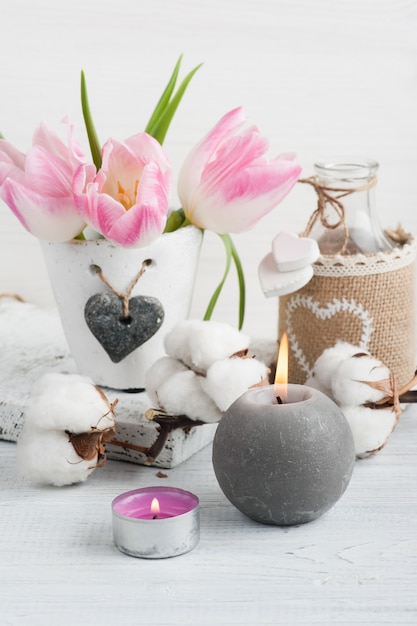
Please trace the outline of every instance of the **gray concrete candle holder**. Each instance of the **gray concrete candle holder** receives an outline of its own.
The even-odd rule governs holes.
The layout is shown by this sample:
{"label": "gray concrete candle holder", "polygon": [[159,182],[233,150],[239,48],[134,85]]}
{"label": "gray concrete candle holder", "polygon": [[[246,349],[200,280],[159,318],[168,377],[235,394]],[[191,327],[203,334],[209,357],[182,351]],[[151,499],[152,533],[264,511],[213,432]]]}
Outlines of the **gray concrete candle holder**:
{"label": "gray concrete candle holder", "polygon": [[336,404],[321,392],[306,386],[287,385],[287,397],[281,405],[286,390],[282,384],[251,389],[242,396],[224,413],[217,429],[213,444],[213,463],[216,476],[222,490],[231,503],[247,516],[259,522],[278,525],[294,525],[312,521],[330,509],[342,495],[349,484],[355,460],[354,444],[350,428],[343,414]]}

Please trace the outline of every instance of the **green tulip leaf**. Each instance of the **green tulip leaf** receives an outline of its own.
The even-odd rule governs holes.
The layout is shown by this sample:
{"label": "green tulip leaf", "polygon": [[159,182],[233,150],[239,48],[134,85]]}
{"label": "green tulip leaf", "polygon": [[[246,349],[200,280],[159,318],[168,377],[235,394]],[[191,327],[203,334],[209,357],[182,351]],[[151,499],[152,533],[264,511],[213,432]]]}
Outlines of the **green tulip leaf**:
{"label": "green tulip leaf", "polygon": [[193,76],[202,65],[201,63],[192,70],[189,73],[184,79],[173,97],[168,102],[156,121],[147,132],[151,135],[162,145],[172,120],[185,92]]}
{"label": "green tulip leaf", "polygon": [[100,169],[102,162],[101,146],[97,136],[90,109],[87,92],[86,81],[84,71],[81,71],[81,96],[82,110],[86,129],[91,152],[93,161],[98,171]]}
{"label": "green tulip leaf", "polygon": [[144,131],[151,135],[154,128],[168,105],[175,87],[182,59],[182,55],[180,55],[173,72],[166,87],[157,104]]}

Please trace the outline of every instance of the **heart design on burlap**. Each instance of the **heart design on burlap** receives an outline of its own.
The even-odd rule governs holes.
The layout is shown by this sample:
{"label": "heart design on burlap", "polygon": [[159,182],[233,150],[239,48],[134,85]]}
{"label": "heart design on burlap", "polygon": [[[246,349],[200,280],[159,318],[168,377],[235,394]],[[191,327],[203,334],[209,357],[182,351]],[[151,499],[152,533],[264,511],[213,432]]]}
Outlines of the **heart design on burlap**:
{"label": "heart design on burlap", "polygon": [[160,301],[156,298],[148,296],[137,296],[128,300],[128,317],[124,313],[123,302],[117,295],[110,293],[99,293],[90,297],[85,305],[84,314],[87,325],[114,363],[120,362],[136,349],[147,341],[158,331],[164,320],[164,310]]}
{"label": "heart design on burlap", "polygon": [[338,341],[343,340],[353,344],[366,351],[368,350],[373,330],[373,319],[370,313],[352,299],[334,299],[323,307],[310,296],[303,296],[296,294],[289,300],[286,310],[286,318],[288,337],[291,350],[291,357],[295,359],[299,366],[309,378],[312,374],[314,363],[326,348],[332,347]]}

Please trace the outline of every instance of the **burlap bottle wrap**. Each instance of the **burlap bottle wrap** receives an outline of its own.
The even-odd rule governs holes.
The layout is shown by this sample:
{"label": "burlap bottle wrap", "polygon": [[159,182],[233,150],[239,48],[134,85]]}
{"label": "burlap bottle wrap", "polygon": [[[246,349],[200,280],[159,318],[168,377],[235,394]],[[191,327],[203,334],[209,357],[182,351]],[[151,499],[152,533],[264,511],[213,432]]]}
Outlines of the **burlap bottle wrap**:
{"label": "burlap bottle wrap", "polygon": [[289,341],[289,381],[302,384],[311,375],[314,363],[324,350],[332,346],[339,340],[351,343],[370,353],[390,367],[398,379],[400,385],[407,383],[412,378],[416,366],[415,349],[414,270],[416,254],[416,241],[410,236],[405,243],[388,251],[374,254],[364,254],[321,256],[314,265],[314,277],[306,286],[296,292],[279,298],[279,337],[286,330]]}

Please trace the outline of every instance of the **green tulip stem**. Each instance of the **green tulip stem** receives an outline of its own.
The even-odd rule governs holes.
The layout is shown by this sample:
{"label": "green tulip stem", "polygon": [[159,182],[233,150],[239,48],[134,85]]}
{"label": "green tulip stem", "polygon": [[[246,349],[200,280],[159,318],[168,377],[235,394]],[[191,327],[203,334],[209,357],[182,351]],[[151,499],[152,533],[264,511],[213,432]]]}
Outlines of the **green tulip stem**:
{"label": "green tulip stem", "polygon": [[212,314],[224,285],[230,270],[232,259],[235,265],[238,277],[239,287],[239,319],[238,328],[241,329],[243,325],[245,308],[245,281],[242,266],[236,249],[229,234],[219,234],[219,236],[222,240],[225,248],[226,256],[226,264],[223,276],[220,282],[214,292],[211,298],[203,319],[207,321],[211,319]]}
{"label": "green tulip stem", "polygon": [[245,283],[244,274],[241,262],[237,251],[229,235],[232,252],[232,256],[235,266],[237,274],[239,287],[239,321],[238,325],[239,331],[243,326],[244,318],[245,314],[246,294],[246,290]]}

